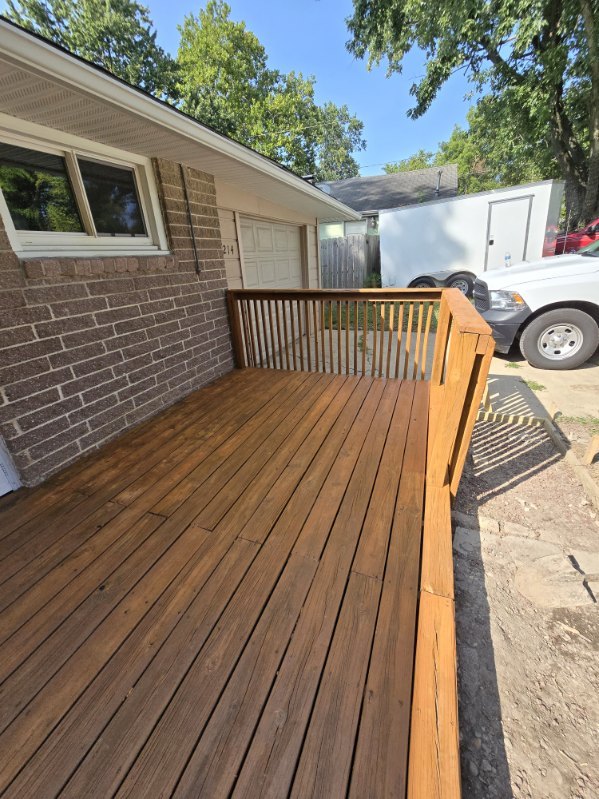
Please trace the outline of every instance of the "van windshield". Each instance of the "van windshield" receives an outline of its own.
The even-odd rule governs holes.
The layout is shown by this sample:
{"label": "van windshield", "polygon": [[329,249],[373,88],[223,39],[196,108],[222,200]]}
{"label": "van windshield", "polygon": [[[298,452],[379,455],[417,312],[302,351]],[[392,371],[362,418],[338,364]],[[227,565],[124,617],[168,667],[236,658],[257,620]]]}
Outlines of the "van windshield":
{"label": "van windshield", "polygon": [[599,257],[599,241],[595,241],[583,248],[578,251],[578,254],[583,255],[595,257]]}

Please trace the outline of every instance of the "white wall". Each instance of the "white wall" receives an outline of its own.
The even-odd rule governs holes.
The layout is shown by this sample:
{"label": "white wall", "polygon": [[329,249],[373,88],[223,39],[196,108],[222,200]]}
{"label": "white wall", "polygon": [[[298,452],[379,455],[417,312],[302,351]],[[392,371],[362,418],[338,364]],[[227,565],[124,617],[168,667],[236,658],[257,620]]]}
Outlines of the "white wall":
{"label": "white wall", "polygon": [[[450,269],[464,269],[476,273],[484,272],[488,241],[489,214],[492,203],[532,196],[527,241],[524,259],[529,261],[541,258],[546,229],[551,224],[556,224],[563,184],[552,180],[540,183],[434,201],[414,206],[379,212],[382,286],[405,286],[413,278],[424,273]],[[504,231],[494,230],[494,235],[499,239]]]}

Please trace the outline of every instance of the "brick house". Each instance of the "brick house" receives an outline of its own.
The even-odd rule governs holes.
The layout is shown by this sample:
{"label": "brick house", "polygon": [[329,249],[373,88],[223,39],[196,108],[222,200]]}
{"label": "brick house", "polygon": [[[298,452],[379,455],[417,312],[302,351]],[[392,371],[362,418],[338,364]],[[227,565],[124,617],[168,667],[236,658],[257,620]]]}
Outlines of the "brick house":
{"label": "brick house", "polygon": [[332,219],[356,220],[359,215],[276,163],[210,129],[99,68],[6,21],[0,20],[0,421],[0,463],[4,492],[21,484],[31,486],[234,367],[225,302],[226,287],[319,287],[317,225]]}

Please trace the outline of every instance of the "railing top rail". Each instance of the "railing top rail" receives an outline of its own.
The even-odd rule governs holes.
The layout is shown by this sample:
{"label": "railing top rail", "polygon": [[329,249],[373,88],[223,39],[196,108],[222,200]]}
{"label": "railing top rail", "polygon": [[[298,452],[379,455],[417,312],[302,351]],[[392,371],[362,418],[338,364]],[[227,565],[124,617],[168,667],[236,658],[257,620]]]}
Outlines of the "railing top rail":
{"label": "railing top rail", "polygon": [[245,299],[302,300],[330,299],[335,298],[346,300],[365,300],[370,299],[382,301],[384,300],[437,301],[441,299],[443,289],[414,289],[402,288],[398,289],[392,288],[378,289],[367,288],[369,289],[229,289],[228,293],[235,298]]}
{"label": "railing top rail", "polygon": [[446,301],[453,320],[453,324],[457,325],[459,331],[463,333],[475,333],[481,335],[491,335],[491,328],[462,292],[454,288],[442,289],[443,299]]}

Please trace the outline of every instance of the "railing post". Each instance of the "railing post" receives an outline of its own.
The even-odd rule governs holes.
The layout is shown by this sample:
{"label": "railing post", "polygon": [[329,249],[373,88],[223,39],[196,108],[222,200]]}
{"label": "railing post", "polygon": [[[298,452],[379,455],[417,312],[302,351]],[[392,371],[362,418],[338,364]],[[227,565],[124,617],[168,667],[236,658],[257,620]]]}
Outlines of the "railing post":
{"label": "railing post", "polygon": [[235,364],[239,368],[245,368],[246,364],[239,306],[237,298],[233,290],[227,290],[227,303]]}
{"label": "railing post", "polygon": [[491,361],[494,351],[494,341],[491,336],[480,335],[477,347],[475,360],[466,397],[449,467],[449,478],[452,497],[456,495],[463,470],[467,453],[480,404],[482,400]]}
{"label": "railing post", "polygon": [[451,317],[446,297],[442,295],[441,299],[435,339],[431,377],[431,384],[437,386],[441,383],[443,372],[450,329]]}
{"label": "railing post", "polygon": [[430,415],[427,466],[427,481],[434,486],[443,486],[449,479],[449,466],[461,421],[475,359],[479,336],[473,333],[457,334],[453,329],[443,383],[431,386]]}

